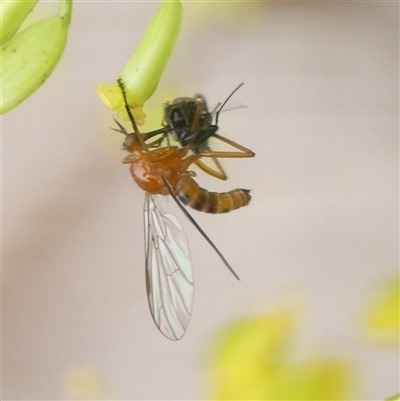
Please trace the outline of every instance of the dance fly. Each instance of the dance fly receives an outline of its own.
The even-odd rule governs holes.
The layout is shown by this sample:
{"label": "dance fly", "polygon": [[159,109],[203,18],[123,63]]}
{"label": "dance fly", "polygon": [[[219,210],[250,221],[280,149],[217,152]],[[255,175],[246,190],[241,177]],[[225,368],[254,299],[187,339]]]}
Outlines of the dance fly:
{"label": "dance fly", "polygon": [[122,160],[126,164],[130,164],[130,171],[134,180],[145,192],[144,218],[145,228],[145,255],[147,296],[153,320],[161,333],[171,340],[179,340],[187,330],[192,311],[194,286],[192,265],[185,234],[179,222],[173,215],[163,213],[157,202],[156,195],[171,196],[185,215],[211,246],[234,276],[239,278],[226,259],[186,209],[184,205],[209,213],[225,213],[247,205],[251,199],[249,190],[239,188],[228,192],[212,192],[200,187],[194,179],[189,167],[204,157],[229,157],[223,152],[213,152],[209,150],[202,152],[191,152],[194,143],[189,143],[182,147],[170,146],[161,146],[163,141],[155,138],[157,134],[167,135],[170,129],[165,127],[149,133],[140,133],[128,106],[122,80],[118,81],[124,98],[125,106],[134,131],[128,134],[118,122],[119,130],[126,134],[123,148],[130,153]]}

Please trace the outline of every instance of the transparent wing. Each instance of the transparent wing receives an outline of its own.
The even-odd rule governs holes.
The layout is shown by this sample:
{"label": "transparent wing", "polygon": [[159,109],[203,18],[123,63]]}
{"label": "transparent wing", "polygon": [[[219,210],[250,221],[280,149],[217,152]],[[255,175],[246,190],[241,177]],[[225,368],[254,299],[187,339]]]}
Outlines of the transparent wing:
{"label": "transparent wing", "polygon": [[179,340],[184,334],[188,326],[192,310],[194,289],[192,266],[185,234],[181,226],[175,217],[169,214],[162,214],[154,198],[146,193],[144,212],[145,236],[146,280],[147,292],[150,309],[155,323],[161,332],[168,338],[172,340]]}

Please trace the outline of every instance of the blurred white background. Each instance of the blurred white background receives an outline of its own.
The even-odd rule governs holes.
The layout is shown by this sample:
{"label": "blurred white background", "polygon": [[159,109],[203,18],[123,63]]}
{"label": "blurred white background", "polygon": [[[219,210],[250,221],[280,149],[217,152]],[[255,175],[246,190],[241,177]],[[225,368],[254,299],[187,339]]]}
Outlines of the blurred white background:
{"label": "blurred white background", "polygon": [[[111,130],[112,115],[94,94],[97,83],[113,81],[133,51],[159,3],[147,2],[75,2],[66,53],[48,82],[19,107],[2,117],[3,173],[3,282],[2,287],[3,399],[64,400],[63,381],[73,367],[88,366],[102,377],[102,399],[201,399],[211,394],[205,379],[208,347],[219,330],[234,319],[271,310],[282,304],[300,305],[305,311],[303,343],[325,352],[348,357],[357,366],[358,399],[383,399],[399,391],[399,353],[380,349],[360,340],[359,320],[376,286],[398,271],[398,252],[399,4],[394,2],[358,2],[184,3],[184,20],[180,38],[151,105],[145,110],[152,121],[161,121],[161,103],[176,97],[204,93],[211,108],[222,100],[241,82],[245,83],[229,105],[248,107],[220,114],[220,133],[256,151],[255,159],[223,161],[230,180],[224,183],[199,173],[199,181],[207,189],[221,191],[238,187],[251,188],[253,199],[249,207],[221,216],[192,213],[242,278],[237,282],[211,249],[170,200],[169,205],[186,229],[195,269],[196,291],[194,311],[188,332],[180,342],[167,341],[156,329],[149,313],[145,291],[142,210],[144,195],[131,179],[128,166],[122,165],[121,135]],[[56,10],[57,4],[44,3],[35,12],[39,19]]]}

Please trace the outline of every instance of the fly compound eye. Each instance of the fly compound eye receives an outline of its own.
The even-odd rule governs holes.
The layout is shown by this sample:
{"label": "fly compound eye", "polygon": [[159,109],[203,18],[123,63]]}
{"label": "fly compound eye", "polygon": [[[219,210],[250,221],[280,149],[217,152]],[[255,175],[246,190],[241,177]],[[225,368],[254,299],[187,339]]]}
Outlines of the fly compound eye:
{"label": "fly compound eye", "polygon": [[187,122],[182,112],[179,108],[174,108],[171,112],[171,124],[172,124],[174,128],[182,128],[186,126],[187,124]]}

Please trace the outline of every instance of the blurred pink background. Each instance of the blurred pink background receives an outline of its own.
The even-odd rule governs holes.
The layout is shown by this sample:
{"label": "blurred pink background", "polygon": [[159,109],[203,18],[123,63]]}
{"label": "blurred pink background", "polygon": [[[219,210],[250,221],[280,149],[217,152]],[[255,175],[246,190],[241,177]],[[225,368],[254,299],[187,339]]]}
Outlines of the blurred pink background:
{"label": "blurred pink background", "polygon": [[[195,270],[196,290],[194,311],[188,332],[180,342],[167,341],[156,329],[149,313],[145,290],[142,210],[144,195],[131,179],[128,167],[123,165],[122,136],[112,130],[112,115],[95,95],[95,85],[114,79],[134,49],[159,3],[154,2],[75,2],[68,43],[60,64],[46,84],[20,106],[2,118],[3,171],[3,252],[2,283],[3,399],[64,400],[63,380],[75,366],[90,366],[102,378],[99,399],[201,399],[211,394],[206,381],[208,347],[221,328],[239,317],[265,312],[283,304],[304,308],[304,332],[298,340],[299,346],[349,358],[356,365],[360,399],[383,399],[399,391],[399,351],[374,347],[360,339],[360,319],[375,287],[398,270],[398,150],[399,4],[387,2],[360,2],[184,3],[184,19],[181,36],[156,93],[146,111],[156,128],[161,120],[161,103],[176,97],[204,93],[211,109],[242,82],[246,83],[231,100],[230,107],[248,107],[220,114],[220,133],[256,151],[255,159],[222,161],[230,179],[224,183],[199,173],[198,180],[207,189],[221,191],[239,187],[252,188],[253,200],[249,206],[227,215],[216,216],[192,213],[241,277],[241,283],[235,280],[209,246],[170,200],[168,204],[186,229]],[[56,9],[56,4],[40,4],[39,19]]]}

